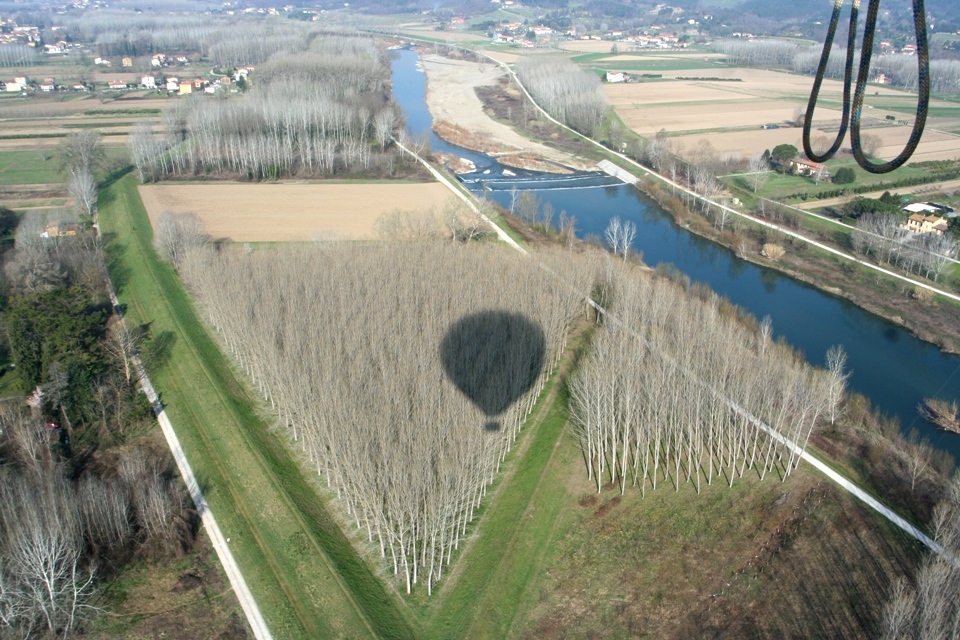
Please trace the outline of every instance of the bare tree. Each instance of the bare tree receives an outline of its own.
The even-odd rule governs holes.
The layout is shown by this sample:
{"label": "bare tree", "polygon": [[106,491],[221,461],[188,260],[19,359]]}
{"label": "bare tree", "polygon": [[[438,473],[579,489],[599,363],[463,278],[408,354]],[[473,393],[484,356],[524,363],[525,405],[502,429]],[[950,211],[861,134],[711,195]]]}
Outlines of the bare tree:
{"label": "bare tree", "polygon": [[957,638],[960,634],[960,609],[957,598],[957,586],[960,582],[960,568],[956,560],[960,547],[960,475],[955,475],[945,497],[935,509],[933,521],[934,539],[943,549],[943,553],[931,552],[922,563],[915,580],[915,587],[911,588],[902,578],[894,586],[884,612],[881,629],[883,638],[895,639],[925,640],[929,638]]}
{"label": "bare tree", "polygon": [[847,354],[841,345],[833,345],[826,351],[826,360],[827,370],[830,375],[829,396],[827,408],[827,412],[831,425],[835,424],[835,420],[839,417],[841,405],[845,394],[847,381],[851,375],[850,371],[846,370]]}
{"label": "bare tree", "polygon": [[99,133],[89,129],[70,134],[58,145],[58,160],[61,170],[65,173],[70,173],[79,170],[85,170],[92,174],[103,162],[106,158]]}
{"label": "bare tree", "polygon": [[769,162],[760,154],[755,153],[750,158],[748,162],[748,173],[747,178],[752,190],[756,193],[764,186],[769,178],[770,172]]}
{"label": "bare tree", "polygon": [[[228,350],[275,412],[278,420],[337,497],[345,517],[360,530],[407,591],[422,583],[430,593],[442,576],[561,352],[570,326],[583,311],[583,301],[593,286],[593,273],[578,269],[566,255],[540,254],[541,261],[560,277],[561,286],[534,262],[487,244],[420,241],[371,245],[323,244],[272,251],[244,251],[240,248],[206,248],[188,254],[180,268]],[[511,400],[484,411],[459,390],[473,383],[455,383],[444,372],[462,358],[464,371],[486,372],[488,352],[473,355],[476,344],[487,344],[483,328],[502,325],[468,322],[442,363],[439,347],[462,320],[498,308],[535,322],[543,331],[543,367],[535,366],[526,349],[511,349],[502,356],[511,362],[496,378],[505,381],[526,378],[532,386]],[[490,344],[502,344],[510,336],[497,332]],[[490,430],[491,411],[500,427]],[[306,295],[289,295],[292,290],[311,291]]]}
{"label": "bare tree", "polygon": [[866,156],[874,157],[882,145],[883,142],[881,137],[875,134],[869,134],[861,136],[861,147]]}
{"label": "bare tree", "polygon": [[68,182],[68,192],[74,199],[78,208],[83,214],[92,215],[97,203],[97,190],[96,183],[90,170],[86,168],[71,170]]}
{"label": "bare tree", "polygon": [[203,224],[199,217],[192,213],[185,213],[175,214],[165,210],[158,218],[154,230],[154,243],[161,257],[169,261],[178,268],[189,251],[204,244],[209,240]]}
{"label": "bare tree", "polygon": [[138,355],[139,345],[143,337],[143,331],[138,327],[131,329],[127,328],[126,324],[117,318],[110,325],[104,345],[108,353],[114,357],[121,365],[126,383],[130,385],[133,372],[133,358]]}

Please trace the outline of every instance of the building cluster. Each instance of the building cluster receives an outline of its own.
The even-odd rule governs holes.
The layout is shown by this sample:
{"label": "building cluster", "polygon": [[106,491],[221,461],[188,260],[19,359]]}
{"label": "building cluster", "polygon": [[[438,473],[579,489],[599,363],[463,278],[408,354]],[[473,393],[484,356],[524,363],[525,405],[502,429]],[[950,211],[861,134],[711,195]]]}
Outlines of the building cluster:
{"label": "building cluster", "polygon": [[[199,93],[213,94],[225,90],[237,91],[234,85],[242,80],[246,83],[255,66],[248,66],[237,69],[233,74],[203,78],[184,78],[169,76],[159,79],[154,74],[144,74],[139,77],[139,81],[118,79],[108,81],[106,87],[107,91],[123,91],[136,89],[165,90],[169,93],[180,95]],[[26,76],[18,76],[7,82],[0,81],[0,91],[23,93],[63,91],[68,90],[88,92],[91,88],[83,83],[75,83],[68,85],[57,84],[54,77],[45,77],[42,82],[34,81]]]}
{"label": "building cluster", "polygon": [[949,226],[948,219],[957,215],[951,207],[931,202],[913,203],[903,208],[903,212],[911,215],[900,225],[912,234],[932,234],[943,236],[948,232]]}

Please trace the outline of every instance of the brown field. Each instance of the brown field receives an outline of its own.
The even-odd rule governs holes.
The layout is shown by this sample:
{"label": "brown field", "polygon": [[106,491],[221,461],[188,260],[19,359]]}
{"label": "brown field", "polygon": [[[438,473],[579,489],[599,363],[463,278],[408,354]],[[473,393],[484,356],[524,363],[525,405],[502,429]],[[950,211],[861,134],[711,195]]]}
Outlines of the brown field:
{"label": "brown field", "polygon": [[521,56],[519,50],[516,52],[511,52],[499,50],[486,50],[485,53],[490,57],[500,62],[507,64],[512,64],[518,60]]}
{"label": "brown field", "polygon": [[[747,155],[785,143],[800,146],[801,131],[795,128],[764,130],[760,126],[767,123],[784,124],[791,119],[796,107],[804,107],[812,86],[812,77],[760,69],[708,68],[663,72],[665,78],[697,76],[739,78],[741,82],[720,82],[681,80],[646,83],[603,85],[606,96],[626,125],[641,135],[648,136],[662,129],[675,135],[674,141],[688,151],[697,147],[704,138],[721,154]],[[930,118],[920,146],[914,156],[914,161],[950,159],[960,156],[960,136],[934,130],[939,127],[950,129],[958,125],[955,118]],[[906,125],[880,128],[865,129],[865,133],[880,136],[882,143],[877,155],[886,159],[894,157],[903,147],[912,129]],[[915,96],[891,87],[870,86],[868,100],[881,98],[887,104],[915,105]],[[821,104],[840,101],[843,87],[838,81],[824,81],[820,96]],[[816,110],[815,122],[825,126],[838,123],[841,113],[823,106]],[[911,121],[911,117],[901,112],[868,107],[865,116],[883,121],[887,115]],[[956,106],[951,103],[933,100],[931,106]],[[826,131],[822,134],[832,137],[833,133]]]}
{"label": "brown field", "polygon": [[255,184],[219,183],[215,184],[142,185],[139,192],[153,224],[163,211],[179,213],[191,212],[201,217],[210,236],[241,242],[307,241],[320,239],[359,240],[376,238],[376,224],[383,215],[396,210],[423,212],[429,216],[429,210],[446,202],[451,196],[450,190],[438,183],[386,184],[341,184],[335,183],[313,184]]}

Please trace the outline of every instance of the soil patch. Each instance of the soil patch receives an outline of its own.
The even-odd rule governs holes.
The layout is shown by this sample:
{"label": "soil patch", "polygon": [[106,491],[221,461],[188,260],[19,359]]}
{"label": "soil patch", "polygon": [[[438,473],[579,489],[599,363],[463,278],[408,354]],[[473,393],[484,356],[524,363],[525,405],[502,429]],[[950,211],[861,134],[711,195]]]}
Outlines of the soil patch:
{"label": "soil patch", "polygon": [[143,185],[138,188],[153,225],[164,210],[176,213],[193,212],[204,222],[208,233],[215,238],[227,238],[237,242],[335,240],[369,240],[377,237],[377,224],[381,217],[396,210],[419,212],[425,216],[452,197],[449,190],[439,183],[405,184],[375,183],[265,184],[215,183],[211,184],[177,184]]}

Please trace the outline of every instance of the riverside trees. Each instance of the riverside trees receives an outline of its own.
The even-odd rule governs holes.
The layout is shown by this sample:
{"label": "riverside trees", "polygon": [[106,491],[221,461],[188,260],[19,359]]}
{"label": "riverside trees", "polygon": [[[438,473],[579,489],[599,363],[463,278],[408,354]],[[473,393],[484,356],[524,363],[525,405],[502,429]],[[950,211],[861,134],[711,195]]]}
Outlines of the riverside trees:
{"label": "riverside trees", "polygon": [[[410,591],[414,584],[425,582],[429,593],[441,578],[561,351],[571,322],[580,311],[593,278],[570,267],[570,260],[548,260],[560,280],[521,256],[478,243],[405,242],[379,245],[328,245],[247,252],[237,247],[209,247],[188,254],[181,271],[228,349],[276,411],[279,420],[344,506],[345,512]],[[500,430],[484,429],[490,420],[445,377],[440,348],[448,331],[464,317],[490,310],[518,314],[540,326],[545,341],[544,367],[530,389],[499,417]]]}
{"label": "riverside trees", "polygon": [[528,89],[535,101],[556,119],[585,135],[593,137],[603,120],[607,104],[602,92],[600,80],[597,76],[582,69],[569,59],[538,56],[521,57],[517,64],[517,73],[521,81]]}
{"label": "riverside trees", "polygon": [[589,472],[599,491],[605,481],[618,482],[623,493],[628,481],[645,492],[648,485],[655,490],[659,480],[669,481],[678,491],[681,482],[710,483],[721,476],[730,485],[748,469],[755,469],[761,478],[777,469],[784,479],[799,461],[799,455],[779,441],[775,434],[784,436],[804,447],[818,421],[831,418],[842,395],[843,376],[810,367],[785,345],[769,344],[769,333],[754,334],[738,319],[736,309],[711,292],[703,291],[695,298],[668,280],[631,278],[612,271],[606,289],[615,316],[595,338],[590,355],[581,366],[571,385],[571,409]]}
{"label": "riverside trees", "polygon": [[393,105],[387,101],[386,82],[389,74],[381,47],[371,38],[326,35],[310,41],[309,50],[276,57],[257,67],[256,83],[243,96],[219,101],[202,95],[179,103],[164,115],[164,132],[158,136],[149,127],[141,126],[130,136],[131,155],[142,179],[156,179],[171,175],[206,173],[237,173],[254,180],[293,175],[327,175],[344,171],[392,173],[396,156],[383,152],[400,120]]}

